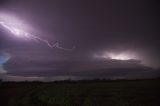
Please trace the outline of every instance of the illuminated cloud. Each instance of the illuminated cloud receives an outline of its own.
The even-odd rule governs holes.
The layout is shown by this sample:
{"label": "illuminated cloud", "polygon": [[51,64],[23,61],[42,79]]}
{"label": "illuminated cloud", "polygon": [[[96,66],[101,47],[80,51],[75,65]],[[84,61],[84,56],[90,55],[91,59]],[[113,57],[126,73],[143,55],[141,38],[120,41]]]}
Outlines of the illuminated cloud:
{"label": "illuminated cloud", "polygon": [[8,72],[5,70],[3,66],[10,58],[11,57],[8,53],[4,52],[0,52],[0,74],[4,74]]}
{"label": "illuminated cloud", "polygon": [[[3,64],[1,70],[7,70],[7,75],[12,76],[16,79],[16,76],[30,77],[34,76],[39,77],[54,77],[56,79],[61,79],[71,77],[81,77],[85,76],[98,77],[104,77],[109,78],[114,77],[125,78],[126,76],[143,78],[154,74],[159,75],[154,68],[160,68],[160,37],[157,28],[157,22],[160,20],[156,17],[159,11],[157,11],[158,7],[157,3],[153,0],[146,0],[145,3],[135,0],[131,1],[117,1],[107,0],[101,1],[91,0],[74,0],[70,1],[66,0],[62,2],[58,0],[2,0],[6,2],[0,4],[0,44],[0,50],[4,50],[11,54],[13,58]],[[65,52],[64,48],[70,48],[71,52]],[[72,50],[74,44],[76,45],[76,49]]]}
{"label": "illuminated cloud", "polygon": [[18,21],[18,19],[12,18],[10,18],[10,15],[5,15],[7,14],[3,15],[5,14],[0,14],[0,25],[2,26],[13,34],[14,36],[25,39],[26,40],[30,39],[33,40],[37,40],[47,44],[50,48],[57,48],[63,50],[71,50],[75,49],[75,46],[74,46],[71,48],[65,48],[61,46],[60,45],[57,41],[55,44],[51,44],[48,40],[42,38],[32,33],[27,31],[24,23],[23,25],[22,22]]}
{"label": "illuminated cloud", "polygon": [[125,60],[123,61],[128,60],[139,60],[140,59],[138,55],[136,53],[127,51],[124,51],[120,52],[104,52],[100,54],[94,54],[94,58],[104,59],[108,59],[121,60]]}

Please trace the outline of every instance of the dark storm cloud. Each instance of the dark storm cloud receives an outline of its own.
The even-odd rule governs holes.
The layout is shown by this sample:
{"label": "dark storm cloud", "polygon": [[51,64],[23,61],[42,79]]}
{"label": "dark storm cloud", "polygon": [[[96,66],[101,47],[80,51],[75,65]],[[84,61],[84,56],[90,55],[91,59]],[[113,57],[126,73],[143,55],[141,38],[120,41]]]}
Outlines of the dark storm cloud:
{"label": "dark storm cloud", "polygon": [[9,62],[12,62],[8,64],[6,68],[8,70],[13,70],[8,72],[8,75],[20,76],[24,76],[28,77],[30,76],[43,77],[49,77],[65,76],[68,78],[72,76],[73,77],[76,79],[76,77],[79,78],[143,78],[151,78],[160,76],[158,75],[159,70],[153,69],[149,67],[145,66],[140,63],[140,61],[134,60],[123,61],[121,60],[108,60],[106,61],[74,61],[70,62],[66,61],[52,61],[48,62],[44,61],[36,61],[32,62],[22,61],[18,64],[12,64],[15,62],[11,61]]}
{"label": "dark storm cloud", "polygon": [[[33,32],[37,34],[41,37],[47,39],[54,44],[57,40],[63,47],[71,47],[75,45],[76,49],[68,52],[55,49],[51,49],[44,44],[40,42],[26,41],[22,39],[16,38],[9,33],[0,28],[1,35],[0,36],[0,50],[5,50],[13,56],[5,67],[7,70],[9,75],[36,76],[73,76],[77,76],[85,77],[83,76],[102,77],[124,77],[128,78],[135,77],[141,78],[150,77],[155,77],[155,74],[160,76],[158,69],[154,69],[154,67],[159,67],[160,59],[159,55],[160,51],[159,47],[160,37],[159,39],[158,22],[159,18],[158,11],[160,6],[158,0],[120,0],[122,1],[116,0],[109,1],[103,0],[55,0],[22,0],[6,0],[1,2],[0,9],[16,15],[26,22],[31,26]],[[125,61],[119,60],[99,60],[93,59],[93,55],[98,52],[102,53],[107,51],[116,52],[134,51],[140,57],[135,60],[129,60]],[[142,63],[147,63],[147,65],[143,65]]]}
{"label": "dark storm cloud", "polygon": [[[156,26],[158,19],[156,16],[156,7],[154,7],[155,3],[154,1],[107,1],[109,2],[103,1],[89,1],[91,0],[83,1],[56,1],[50,0],[44,4],[44,0],[40,0],[38,4],[37,1],[19,1],[17,2],[13,0],[10,4],[10,9],[15,8],[10,11],[17,13],[17,10],[21,16],[27,17],[26,20],[33,22],[34,25],[43,31],[50,32],[51,36],[44,35],[50,37],[54,37],[53,34],[58,35],[54,38],[57,38],[68,43],[72,40],[81,49],[93,50],[94,49],[103,49],[115,47],[119,46],[120,43],[123,49],[128,47],[135,48],[134,46],[140,45],[140,49],[141,48],[146,45],[149,46],[155,46],[157,42],[157,30]],[[21,9],[23,4],[24,5],[23,9],[19,10],[18,7],[14,7],[14,5],[20,5]]]}
{"label": "dark storm cloud", "polygon": [[0,6],[3,6],[6,2],[6,0],[1,0],[0,2]]}

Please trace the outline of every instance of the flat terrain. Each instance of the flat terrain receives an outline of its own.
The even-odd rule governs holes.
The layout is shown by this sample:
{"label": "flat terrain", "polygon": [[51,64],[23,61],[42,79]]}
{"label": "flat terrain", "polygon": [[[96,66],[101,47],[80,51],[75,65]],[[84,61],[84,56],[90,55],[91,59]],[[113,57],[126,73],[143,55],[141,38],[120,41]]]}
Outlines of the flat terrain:
{"label": "flat terrain", "polygon": [[48,83],[26,83],[4,83],[0,85],[0,106],[160,106],[160,80],[136,80],[134,81],[113,81],[93,82],[74,82]]}

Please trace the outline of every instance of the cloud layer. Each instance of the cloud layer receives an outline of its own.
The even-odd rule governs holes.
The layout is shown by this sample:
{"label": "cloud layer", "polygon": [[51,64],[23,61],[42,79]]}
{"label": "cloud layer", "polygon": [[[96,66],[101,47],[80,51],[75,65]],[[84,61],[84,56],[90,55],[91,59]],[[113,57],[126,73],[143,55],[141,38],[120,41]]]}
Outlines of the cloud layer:
{"label": "cloud layer", "polygon": [[[4,0],[0,2],[0,13],[4,13],[11,17],[13,16],[22,22],[25,27],[26,25],[29,33],[34,33],[35,35],[54,43],[59,42],[60,46],[67,48],[71,47],[75,44],[76,49],[72,51],[67,51],[59,50],[55,48],[51,49],[42,42],[21,39],[14,36],[11,33],[0,27],[0,50],[6,51],[13,57],[9,59],[7,53],[1,55],[0,64],[0,73],[4,74],[6,79],[20,80],[25,79],[32,80],[30,79],[48,80],[69,78],[70,77],[75,79],[96,77],[101,78],[154,78],[160,76],[159,70],[160,66],[160,40],[158,26],[159,17],[158,16],[159,12],[158,10],[159,6],[156,0],[133,0],[111,1],[104,0],[100,1],[96,0],[62,0],[40,0]],[[93,57],[98,54],[98,58]],[[106,53],[111,53],[106,56]]]}
{"label": "cloud layer", "polygon": [[11,58],[9,57],[11,57],[8,53],[0,51],[0,74],[4,74],[8,72],[4,69],[3,65]]}

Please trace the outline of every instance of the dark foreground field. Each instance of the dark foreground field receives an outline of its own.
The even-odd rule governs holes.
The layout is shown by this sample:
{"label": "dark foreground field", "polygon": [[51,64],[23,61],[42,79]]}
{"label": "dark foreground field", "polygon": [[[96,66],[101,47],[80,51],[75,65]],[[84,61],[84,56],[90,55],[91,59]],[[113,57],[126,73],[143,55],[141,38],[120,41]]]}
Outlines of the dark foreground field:
{"label": "dark foreground field", "polygon": [[160,80],[143,80],[139,81],[116,81],[94,82],[74,82],[66,83],[68,82],[60,83],[3,83],[0,87],[0,106],[160,106]]}

